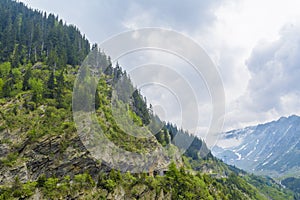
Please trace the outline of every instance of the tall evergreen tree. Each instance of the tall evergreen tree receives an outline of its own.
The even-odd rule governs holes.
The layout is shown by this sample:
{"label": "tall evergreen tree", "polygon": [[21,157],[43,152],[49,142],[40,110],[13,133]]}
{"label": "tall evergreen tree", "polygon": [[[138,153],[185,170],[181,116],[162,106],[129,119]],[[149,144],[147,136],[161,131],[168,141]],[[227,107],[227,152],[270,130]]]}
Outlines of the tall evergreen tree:
{"label": "tall evergreen tree", "polygon": [[63,92],[65,83],[63,82],[65,81],[64,76],[64,70],[61,70],[60,74],[59,75],[56,80],[57,80],[56,96],[57,94],[56,98],[58,102],[58,107],[60,108],[64,106],[63,103]]}
{"label": "tall evergreen tree", "polygon": [[31,66],[30,64],[27,68],[24,76],[22,89],[23,91],[28,90],[30,86],[29,85],[29,80],[32,74],[31,73]]}
{"label": "tall evergreen tree", "polygon": [[55,81],[55,78],[54,71],[52,71],[49,77],[47,84],[49,98],[54,98]]}

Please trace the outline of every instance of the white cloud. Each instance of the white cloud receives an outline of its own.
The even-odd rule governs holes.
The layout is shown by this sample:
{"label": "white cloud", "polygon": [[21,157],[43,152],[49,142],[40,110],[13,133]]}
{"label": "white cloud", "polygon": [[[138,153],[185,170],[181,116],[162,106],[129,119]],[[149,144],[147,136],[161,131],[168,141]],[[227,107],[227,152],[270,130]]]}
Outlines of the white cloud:
{"label": "white cloud", "polygon": [[280,100],[283,95],[296,92],[300,92],[299,78],[300,74],[300,62],[299,58],[300,54],[300,26],[291,26],[282,28],[280,39],[271,43],[258,44],[248,61],[249,70],[252,74],[252,78],[249,83],[249,89],[250,97],[259,100],[254,107],[260,110],[264,111],[274,107],[277,110],[284,110]]}
{"label": "white cloud", "polygon": [[[220,70],[224,83],[227,103],[227,113],[225,121],[225,129],[237,128],[274,119],[283,114],[286,115],[290,112],[281,112],[277,109],[272,108],[277,100],[273,99],[264,100],[264,104],[251,97],[255,94],[246,95],[255,84],[259,87],[265,83],[262,78],[258,82],[258,78],[254,80],[250,77],[262,76],[263,73],[253,72],[254,65],[251,65],[252,69],[249,69],[246,63],[250,56],[257,62],[262,59],[268,59],[267,57],[268,51],[263,51],[263,48],[268,48],[265,44],[276,49],[277,41],[280,37],[280,30],[287,24],[297,24],[300,18],[300,14],[297,8],[300,8],[300,2],[295,0],[281,1],[267,1],[250,0],[236,1],[224,1],[214,12],[217,19],[207,32],[199,31],[198,41],[202,42],[218,66]],[[256,105],[269,110],[267,112],[258,109],[258,107],[249,107],[246,101],[252,101],[252,106]],[[269,91],[260,91],[273,96],[271,86]],[[277,76],[275,71],[281,70],[277,67],[270,75]],[[285,44],[288,48],[291,44]],[[256,49],[261,46],[260,51]],[[276,87],[275,83],[272,87]],[[278,80],[277,84],[281,83]],[[252,50],[256,47],[255,51]]]}
{"label": "white cloud", "polygon": [[247,62],[248,68],[251,74],[251,77],[245,94],[238,99],[239,103],[235,111],[230,116],[231,118],[235,118],[235,116],[240,116],[240,122],[246,122],[267,121],[271,119],[275,119],[283,115],[300,114],[300,103],[298,100],[300,97],[300,87],[299,83],[300,71],[300,62],[299,58],[300,54],[300,26],[285,26],[280,32],[279,39],[271,42],[267,42],[263,41],[259,42],[253,50],[251,55]]}

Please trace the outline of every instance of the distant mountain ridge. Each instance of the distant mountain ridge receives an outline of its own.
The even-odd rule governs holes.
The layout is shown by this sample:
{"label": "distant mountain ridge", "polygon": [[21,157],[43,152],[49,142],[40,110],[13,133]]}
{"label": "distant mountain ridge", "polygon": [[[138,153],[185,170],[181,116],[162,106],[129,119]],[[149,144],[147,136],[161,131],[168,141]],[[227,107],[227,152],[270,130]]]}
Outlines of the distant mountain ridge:
{"label": "distant mountain ridge", "polygon": [[287,117],[282,117],[276,121],[269,122],[264,124],[260,124],[256,126],[247,127],[243,129],[229,131],[222,134],[216,147],[212,150],[214,155],[229,164],[234,165],[247,171],[259,174],[269,175],[275,177],[286,175],[300,175],[300,117],[295,115]]}

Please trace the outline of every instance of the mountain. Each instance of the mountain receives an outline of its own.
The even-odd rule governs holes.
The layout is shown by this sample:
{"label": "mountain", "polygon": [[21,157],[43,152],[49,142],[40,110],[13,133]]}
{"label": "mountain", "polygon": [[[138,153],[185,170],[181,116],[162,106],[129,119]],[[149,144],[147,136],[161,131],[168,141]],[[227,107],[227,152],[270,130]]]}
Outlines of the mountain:
{"label": "mountain", "polygon": [[238,167],[252,173],[267,175],[272,177],[295,176],[300,176],[300,117],[295,115],[287,117],[282,117],[278,120],[267,123],[227,132],[222,134],[216,147],[213,148],[213,154],[227,163]]}
{"label": "mountain", "polygon": [[[54,15],[32,10],[17,1],[4,0],[0,2],[0,159],[0,199],[294,199],[294,194],[272,180],[252,175],[226,164],[215,158],[202,140],[170,123],[163,122],[153,113],[140,93],[132,84],[128,75],[119,65],[113,66],[109,57],[95,45],[90,44],[75,26],[65,24]],[[145,162],[137,163],[146,170],[132,174],[137,165],[125,156],[120,158],[119,168],[112,168],[110,163],[96,159],[91,150],[97,147],[101,130],[111,143],[129,152],[151,154],[156,150],[165,149],[164,154],[149,165]],[[98,123],[97,129],[92,125],[74,124],[73,112],[84,119],[93,110],[93,119]],[[91,58],[96,57],[97,65],[88,65],[92,68],[82,68],[78,76],[79,66],[87,55]],[[85,140],[82,134],[84,128],[100,130],[86,136],[93,136],[92,140]],[[111,160],[117,158],[116,152],[99,151],[100,155]],[[185,154],[181,155],[186,143],[191,143]],[[74,87],[83,93],[78,96],[72,92]],[[85,81],[89,86],[93,86],[96,92],[85,86],[80,81]],[[82,107],[72,107],[72,96],[74,104],[79,103]],[[156,171],[151,168],[162,167],[163,171]],[[96,83],[95,74],[100,75],[100,80]],[[131,134],[137,134],[148,137],[137,137]],[[122,127],[118,121],[125,122]],[[88,103],[94,99],[93,105]],[[79,82],[75,80],[79,76]],[[118,109],[114,110],[114,104]]]}
{"label": "mountain", "polygon": [[281,184],[285,186],[287,188],[293,191],[295,194],[296,199],[299,199],[300,197],[300,178],[290,177],[286,178],[281,181]]}

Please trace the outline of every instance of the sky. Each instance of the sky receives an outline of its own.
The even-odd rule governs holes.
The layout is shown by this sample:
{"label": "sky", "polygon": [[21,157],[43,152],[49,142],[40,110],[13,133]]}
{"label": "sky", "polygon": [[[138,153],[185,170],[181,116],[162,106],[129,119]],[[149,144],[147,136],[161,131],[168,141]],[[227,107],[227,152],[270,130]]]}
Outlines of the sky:
{"label": "sky", "polygon": [[[162,1],[157,0],[149,1],[83,0],[19,0],[33,8],[54,13],[69,24],[75,24],[87,37],[92,43],[100,43],[117,34],[125,31],[148,27],[158,27],[170,29],[181,33],[195,41],[205,50],[218,69],[224,86],[226,100],[225,102],[226,110],[224,118],[224,131],[262,123],[294,114],[300,115],[300,86],[299,82],[300,72],[300,1],[296,0],[275,1],[267,0],[262,1],[256,0],[205,0],[199,1],[195,0],[179,1],[168,0]],[[186,70],[179,70],[185,64],[171,56],[156,52],[135,53],[119,60],[122,67],[132,73],[133,78],[147,76],[144,70],[137,75],[133,66],[141,66],[147,59],[164,66],[173,66],[180,75],[181,79],[191,81],[193,86],[204,92],[196,94],[198,113],[197,131],[205,131],[210,123],[213,108],[211,104],[210,93],[205,84],[205,80],[195,77]],[[182,125],[182,111],[187,110],[193,111],[195,104],[189,101],[194,98],[186,98],[182,90],[170,90],[184,85],[180,80],[176,81],[170,81],[168,87],[148,86],[141,87],[143,92],[156,111],[162,118]],[[193,125],[186,124],[184,128],[191,129]],[[160,67],[163,80],[163,73],[166,68]]]}

